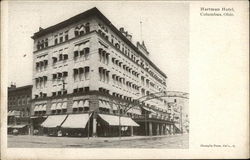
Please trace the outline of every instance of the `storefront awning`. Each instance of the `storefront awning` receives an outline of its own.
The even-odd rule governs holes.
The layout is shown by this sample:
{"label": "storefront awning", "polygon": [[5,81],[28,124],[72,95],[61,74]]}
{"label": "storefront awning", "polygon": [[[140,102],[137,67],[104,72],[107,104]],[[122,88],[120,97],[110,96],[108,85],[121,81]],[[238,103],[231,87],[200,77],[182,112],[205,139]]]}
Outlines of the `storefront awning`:
{"label": "storefront awning", "polygon": [[[119,126],[119,116],[113,115],[98,114],[99,116],[111,126]],[[120,122],[121,126],[139,126],[138,124],[129,117],[121,117]]]}
{"label": "storefront awning", "polygon": [[51,115],[53,116],[48,116],[48,118],[40,125],[43,127],[50,128],[54,128],[58,126],[62,126],[61,125],[65,119],[67,115]]}
{"label": "storefront awning", "polygon": [[15,126],[11,126],[11,128],[19,129],[22,128],[26,127],[28,125],[13,125]]}
{"label": "storefront awning", "polygon": [[61,127],[66,128],[85,128],[87,123],[89,119],[90,116],[91,118],[91,113],[90,115],[88,114],[70,114],[62,125]]}

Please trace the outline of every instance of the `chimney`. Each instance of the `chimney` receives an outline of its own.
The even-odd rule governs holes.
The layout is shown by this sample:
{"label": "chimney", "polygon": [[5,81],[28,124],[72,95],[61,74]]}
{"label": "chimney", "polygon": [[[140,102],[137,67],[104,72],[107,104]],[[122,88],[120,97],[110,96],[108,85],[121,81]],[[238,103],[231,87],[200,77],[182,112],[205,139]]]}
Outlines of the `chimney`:
{"label": "chimney", "polygon": [[124,28],[122,26],[119,30],[121,30],[119,31],[123,33],[124,32]]}
{"label": "chimney", "polygon": [[43,28],[41,27],[39,27],[39,31],[43,30]]}

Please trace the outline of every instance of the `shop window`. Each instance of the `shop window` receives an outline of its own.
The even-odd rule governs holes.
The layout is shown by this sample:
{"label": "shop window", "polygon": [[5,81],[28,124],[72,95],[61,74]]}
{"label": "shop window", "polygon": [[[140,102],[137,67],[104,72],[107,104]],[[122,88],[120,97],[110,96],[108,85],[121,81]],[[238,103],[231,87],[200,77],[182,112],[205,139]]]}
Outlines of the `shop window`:
{"label": "shop window", "polygon": [[77,108],[73,108],[73,112],[77,112]]}
{"label": "shop window", "polygon": [[63,109],[62,112],[65,113],[67,112],[67,109]]}
{"label": "shop window", "polygon": [[65,96],[67,94],[67,90],[64,90],[63,93]]}

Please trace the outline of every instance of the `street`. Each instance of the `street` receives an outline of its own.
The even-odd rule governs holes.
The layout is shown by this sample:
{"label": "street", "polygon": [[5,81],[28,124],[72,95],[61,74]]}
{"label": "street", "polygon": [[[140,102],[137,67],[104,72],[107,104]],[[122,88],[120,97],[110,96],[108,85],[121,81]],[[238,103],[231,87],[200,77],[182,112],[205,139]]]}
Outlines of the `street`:
{"label": "street", "polygon": [[54,137],[42,136],[20,135],[16,136],[8,135],[8,147],[13,148],[157,148],[188,149],[189,143],[189,137],[187,133],[183,135],[154,136],[148,137],[143,136],[123,137],[120,139],[117,137],[96,137],[94,138],[90,137],[89,139],[86,137],[77,138],[67,137]]}

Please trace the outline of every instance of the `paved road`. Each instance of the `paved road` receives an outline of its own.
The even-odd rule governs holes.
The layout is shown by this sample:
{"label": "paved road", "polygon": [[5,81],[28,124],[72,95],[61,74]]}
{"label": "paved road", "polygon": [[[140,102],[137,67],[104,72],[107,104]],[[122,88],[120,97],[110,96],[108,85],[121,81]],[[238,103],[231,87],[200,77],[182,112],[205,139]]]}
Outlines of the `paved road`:
{"label": "paved road", "polygon": [[86,138],[58,137],[36,136],[25,135],[21,135],[17,136],[9,135],[8,138],[8,147],[13,148],[179,148],[188,149],[189,140],[189,135],[178,135],[150,137],[140,136],[126,137],[122,137],[120,140],[119,137],[109,137],[105,138],[103,137],[89,138],[91,139]]}

